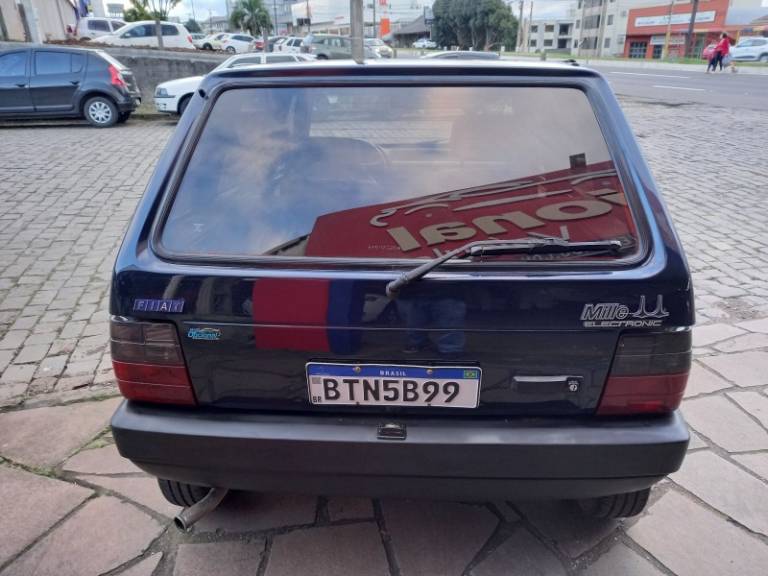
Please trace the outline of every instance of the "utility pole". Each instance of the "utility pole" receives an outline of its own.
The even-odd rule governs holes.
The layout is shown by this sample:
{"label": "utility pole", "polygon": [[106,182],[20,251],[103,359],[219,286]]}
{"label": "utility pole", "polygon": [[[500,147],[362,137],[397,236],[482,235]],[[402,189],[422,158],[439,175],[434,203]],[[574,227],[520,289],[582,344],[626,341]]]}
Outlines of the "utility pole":
{"label": "utility pole", "polygon": [[[602,8],[600,16],[600,20],[597,43],[597,56],[602,58],[602,54],[604,43],[604,39],[607,16],[608,0],[603,0],[602,4]],[[583,21],[582,24],[583,27]]]}
{"label": "utility pole", "polygon": [[529,15],[526,34],[525,35],[526,45],[525,47],[527,52],[531,48],[528,46],[530,43],[532,26],[533,10],[534,4],[533,0],[531,1],[529,8]]}
{"label": "utility pole", "polygon": [[[277,10],[277,6],[276,1],[278,0],[273,0],[273,12],[274,16],[273,29],[273,35],[276,36],[278,35],[278,27]],[[272,50],[268,49],[270,45],[267,38],[266,48],[265,46],[265,52],[274,50],[274,45],[272,45]]]}
{"label": "utility pole", "polygon": [[518,37],[518,51],[522,51],[523,47],[523,18],[524,0],[519,0],[519,14]]}
{"label": "utility pole", "polygon": [[190,0],[192,16],[192,20],[196,21],[195,9],[194,4],[194,0]]}
{"label": "utility pole", "polygon": [[685,55],[689,57],[693,57],[695,46],[694,28],[699,4],[699,0],[692,0],[692,5],[691,16],[688,27],[686,38],[686,44]]}
{"label": "utility pole", "polygon": [[364,42],[363,37],[364,21],[363,0],[350,0],[350,20],[351,52],[353,60],[358,64],[362,64],[364,60]]}
{"label": "utility pole", "polygon": [[379,35],[377,30],[376,21],[376,4],[379,0],[373,0],[372,3],[373,17],[372,15],[373,25],[373,37],[378,39]]}
{"label": "utility pole", "polygon": [[662,55],[662,59],[668,58],[669,52],[669,47],[671,36],[672,19],[674,3],[674,0],[670,0],[668,16],[668,21],[666,33],[665,37],[665,41]]}

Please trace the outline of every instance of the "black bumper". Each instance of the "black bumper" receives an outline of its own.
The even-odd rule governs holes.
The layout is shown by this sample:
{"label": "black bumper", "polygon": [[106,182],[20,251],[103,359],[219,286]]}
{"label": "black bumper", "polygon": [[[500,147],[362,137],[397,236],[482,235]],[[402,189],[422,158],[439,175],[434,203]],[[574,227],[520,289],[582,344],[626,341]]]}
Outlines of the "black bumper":
{"label": "black bumper", "polygon": [[407,440],[382,440],[377,437],[377,425],[391,420],[384,417],[330,417],[326,415],[255,414],[197,409],[189,410],[124,402],[112,418],[113,433],[120,453],[154,476],[196,484],[247,490],[414,497],[425,497],[482,500],[498,498],[580,498],[632,491],[648,487],[680,467],[690,437],[680,413],[660,417],[624,420],[403,418],[391,419],[407,425]]}

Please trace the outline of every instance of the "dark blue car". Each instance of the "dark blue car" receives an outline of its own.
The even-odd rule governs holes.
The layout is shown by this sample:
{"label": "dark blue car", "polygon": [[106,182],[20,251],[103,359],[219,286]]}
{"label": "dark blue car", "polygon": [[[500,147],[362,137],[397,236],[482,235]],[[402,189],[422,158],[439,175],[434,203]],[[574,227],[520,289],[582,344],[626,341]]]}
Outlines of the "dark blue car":
{"label": "dark blue car", "polygon": [[128,231],[115,266],[111,300],[113,362],[124,401],[111,421],[120,453],[156,477],[170,502],[193,506],[212,488],[486,500],[536,497],[577,499],[587,513],[605,517],[631,516],[643,510],[652,485],[680,467],[690,437],[678,409],[689,373],[694,309],[690,272],[667,210],[609,85],[596,71],[572,66],[479,62],[396,62],[359,65],[343,63],[251,67],[213,73],[203,81],[160,161]]}

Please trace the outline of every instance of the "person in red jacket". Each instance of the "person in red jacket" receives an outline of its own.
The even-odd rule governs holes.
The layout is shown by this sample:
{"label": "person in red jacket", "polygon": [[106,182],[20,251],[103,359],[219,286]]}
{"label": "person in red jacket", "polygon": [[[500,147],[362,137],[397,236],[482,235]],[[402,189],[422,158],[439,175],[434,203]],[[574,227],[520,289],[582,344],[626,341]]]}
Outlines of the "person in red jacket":
{"label": "person in red jacket", "polygon": [[707,72],[716,71],[718,63],[721,71],[723,70],[723,59],[730,53],[730,40],[726,32],[722,32],[720,39],[715,48],[714,54],[708,65]]}

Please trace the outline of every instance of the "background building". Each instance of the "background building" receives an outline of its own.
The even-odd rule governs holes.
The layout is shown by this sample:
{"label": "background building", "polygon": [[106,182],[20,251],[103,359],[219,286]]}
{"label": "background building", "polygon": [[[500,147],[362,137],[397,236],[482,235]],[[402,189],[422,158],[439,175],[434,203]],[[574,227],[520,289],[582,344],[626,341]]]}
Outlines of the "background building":
{"label": "background building", "polygon": [[0,40],[43,42],[54,40],[63,40],[67,38],[67,27],[75,28],[77,20],[75,4],[73,0],[0,0]]}
{"label": "background building", "polygon": [[556,50],[559,51],[570,51],[573,44],[573,37],[575,21],[571,18],[567,19],[552,19],[532,20],[530,24],[527,28],[527,38],[526,42],[528,51],[535,52]]}
{"label": "background building", "polygon": [[[669,57],[684,56],[687,32],[691,16],[691,2],[677,1],[672,6],[658,2],[653,6],[630,10],[626,43],[623,55],[630,58],[646,58],[657,59],[663,57],[667,34],[669,31]],[[763,0],[702,0],[699,4],[694,27],[694,45],[692,53],[695,57],[699,56],[705,46],[716,41],[722,32],[726,32],[736,39],[743,34],[762,35],[767,27],[759,25],[761,17],[768,17],[768,6],[763,7]]]}
{"label": "background building", "polygon": [[[630,9],[664,3],[664,0],[578,0],[572,54],[585,57],[612,56],[620,56],[624,54],[626,39],[626,32]],[[667,8],[670,2],[666,2]]]}

